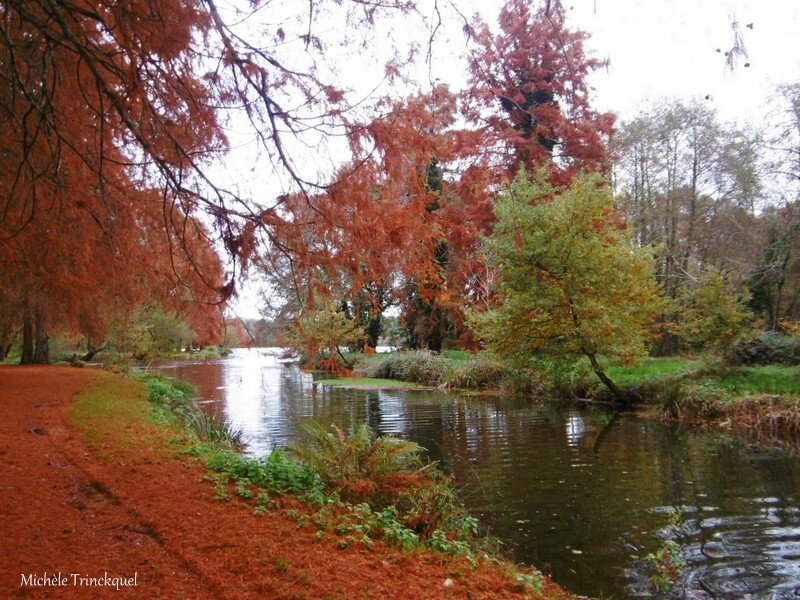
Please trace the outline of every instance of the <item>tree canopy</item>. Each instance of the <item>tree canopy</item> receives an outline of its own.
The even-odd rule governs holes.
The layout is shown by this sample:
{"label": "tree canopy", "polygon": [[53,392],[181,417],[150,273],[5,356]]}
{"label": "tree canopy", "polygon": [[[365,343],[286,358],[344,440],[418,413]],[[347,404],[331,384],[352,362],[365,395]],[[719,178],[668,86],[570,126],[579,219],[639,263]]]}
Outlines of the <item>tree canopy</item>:
{"label": "tree canopy", "polygon": [[626,362],[646,354],[651,328],[662,305],[653,275],[652,249],[631,244],[624,224],[615,210],[611,190],[598,175],[578,175],[568,188],[558,189],[547,182],[542,172],[531,180],[523,169],[512,184],[500,194],[495,209],[497,220],[492,235],[485,237],[482,246],[488,263],[497,275],[493,285],[496,296],[491,309],[473,314],[471,322],[492,351],[502,357],[515,357],[522,362],[532,361],[543,370],[554,368],[562,371],[565,364],[585,357],[602,382],[618,397],[620,392],[603,371],[600,359]]}

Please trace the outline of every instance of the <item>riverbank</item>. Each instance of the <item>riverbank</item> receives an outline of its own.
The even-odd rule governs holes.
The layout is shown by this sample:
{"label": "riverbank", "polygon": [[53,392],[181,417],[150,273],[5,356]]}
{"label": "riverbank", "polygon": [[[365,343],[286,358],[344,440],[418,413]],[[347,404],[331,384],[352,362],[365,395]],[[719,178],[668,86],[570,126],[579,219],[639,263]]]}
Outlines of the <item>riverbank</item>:
{"label": "riverbank", "polygon": [[[481,558],[473,566],[467,559],[422,550],[405,552],[376,540],[369,548],[362,544],[346,544],[335,532],[322,534],[302,515],[312,513],[291,495],[254,512],[254,502],[232,493],[225,503],[215,499],[205,465],[177,453],[183,446],[183,433],[174,425],[154,422],[144,386],[137,381],[99,370],[62,367],[0,367],[5,416],[0,428],[3,476],[2,513],[6,518],[0,536],[3,549],[0,585],[5,597],[19,594],[42,598],[53,591],[45,587],[20,587],[22,574],[80,573],[91,577],[136,577],[136,586],[107,593],[116,597],[270,598],[467,598],[525,597],[534,595],[507,571]],[[543,597],[571,598],[545,577],[540,587]],[[58,592],[59,597],[85,597],[87,591],[69,581]]]}
{"label": "riverbank", "polygon": [[[59,365],[80,365],[99,366],[112,365],[126,369],[130,364],[155,361],[173,360],[190,361],[219,360],[231,354],[231,348],[219,346],[206,346],[198,350],[192,351],[166,352],[154,352],[138,355],[127,352],[123,353],[112,350],[102,349],[91,355],[87,360],[84,352],[77,353],[57,342],[50,356],[50,364]],[[19,348],[14,348],[13,352],[0,361],[0,366],[5,365],[11,366],[18,365],[20,360]]]}
{"label": "riverbank", "polygon": [[[610,366],[605,372],[621,389],[628,402],[627,407],[647,417],[674,421],[711,423],[728,428],[757,431],[768,436],[800,438],[800,366],[764,365],[722,368],[694,357],[647,357],[630,366]],[[387,355],[356,356],[352,372],[361,387],[399,386],[398,381],[449,389],[479,390],[484,392],[528,394],[587,400],[611,404],[616,400],[591,373],[578,371],[554,386],[523,372],[514,372],[487,357],[459,352],[431,353],[424,351],[402,351]],[[349,385],[345,379],[336,385]]]}

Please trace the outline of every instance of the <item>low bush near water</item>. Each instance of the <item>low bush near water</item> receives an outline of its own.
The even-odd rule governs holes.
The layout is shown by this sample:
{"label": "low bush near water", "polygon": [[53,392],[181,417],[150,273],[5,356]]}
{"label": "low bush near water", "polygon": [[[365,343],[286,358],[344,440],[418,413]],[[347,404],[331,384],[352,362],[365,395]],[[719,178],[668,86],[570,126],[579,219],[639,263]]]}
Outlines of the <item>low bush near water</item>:
{"label": "low bush near water", "polygon": [[439,354],[426,350],[410,350],[360,357],[354,365],[353,371],[357,376],[381,379],[393,379],[418,383],[424,385],[451,388],[480,388],[503,385],[503,380],[508,376],[508,370],[495,360],[481,354],[470,356],[463,352],[457,353],[452,351]]}
{"label": "low bush near water", "polygon": [[199,409],[193,407],[186,411],[183,417],[187,425],[202,442],[223,443],[236,447],[241,445],[243,438],[243,434],[241,430],[236,428],[230,423],[217,415],[211,415]]}
{"label": "low bush near water", "polygon": [[470,518],[457,496],[449,479],[431,463],[425,464],[421,457],[422,448],[415,443],[391,437],[376,437],[366,424],[359,424],[351,435],[347,436],[335,425],[329,431],[318,425],[310,425],[305,428],[309,441],[290,445],[290,452],[313,471],[345,502],[368,505],[372,511],[382,511],[391,507],[400,523],[423,539],[430,540],[435,531],[440,530],[439,537],[446,531],[460,539],[475,527],[471,535],[477,534],[477,522]]}
{"label": "low bush near water", "polygon": [[139,378],[144,380],[149,393],[149,399],[153,406],[153,416],[157,421],[169,423],[180,422],[186,426],[199,441],[222,444],[237,448],[242,442],[242,432],[234,427],[223,418],[207,414],[194,404],[191,399],[194,394],[194,388],[189,384],[176,379],[168,381],[160,377],[147,374],[139,374]]}

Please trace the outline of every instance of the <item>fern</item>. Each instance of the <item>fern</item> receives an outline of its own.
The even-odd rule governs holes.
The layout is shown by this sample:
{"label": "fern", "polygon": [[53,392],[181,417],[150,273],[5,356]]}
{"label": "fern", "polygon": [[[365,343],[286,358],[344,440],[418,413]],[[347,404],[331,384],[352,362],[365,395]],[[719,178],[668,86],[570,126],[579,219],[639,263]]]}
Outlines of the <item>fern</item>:
{"label": "fern", "polygon": [[400,495],[427,483],[427,469],[420,457],[421,447],[415,443],[390,437],[375,437],[368,425],[359,424],[350,436],[346,436],[340,428],[334,425],[328,430],[318,424],[309,424],[304,428],[309,440],[304,443],[293,443],[290,447],[290,452],[321,477],[326,484],[338,492],[343,500],[355,502],[367,502],[374,506],[388,505]]}

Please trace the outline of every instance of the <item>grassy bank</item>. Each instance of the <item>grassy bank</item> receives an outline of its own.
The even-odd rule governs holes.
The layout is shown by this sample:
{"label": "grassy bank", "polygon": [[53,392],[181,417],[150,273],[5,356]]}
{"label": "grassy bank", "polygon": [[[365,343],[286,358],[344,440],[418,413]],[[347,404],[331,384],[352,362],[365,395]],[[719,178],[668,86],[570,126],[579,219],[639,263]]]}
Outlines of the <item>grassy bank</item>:
{"label": "grassy bank", "polygon": [[315,380],[315,384],[352,389],[427,389],[427,386],[412,382],[396,379],[392,379],[361,377],[346,377]]}
{"label": "grassy bank", "polygon": [[[800,432],[800,366],[766,365],[735,367],[711,366],[695,360],[674,358],[649,358],[634,366],[609,368],[609,374],[629,396],[640,403],[644,412],[668,419],[689,421],[696,420],[713,421],[734,427],[755,428],[777,435],[799,436]],[[595,396],[611,399],[607,391],[595,385],[593,391]]]}
{"label": "grassy bank", "polygon": [[[337,431],[310,430],[308,443],[294,447],[294,454],[275,449],[265,460],[245,456],[237,451],[238,433],[193,407],[191,387],[152,375],[140,376],[141,383],[129,378],[115,378],[113,387],[106,378],[88,387],[77,399],[72,415],[73,424],[84,432],[91,447],[108,463],[133,464],[177,454],[204,465],[211,495],[219,502],[246,503],[255,515],[279,514],[296,522],[298,527],[314,527],[318,541],[332,543],[339,549],[355,546],[371,549],[376,543],[399,548],[403,554],[425,552],[454,557],[474,566],[489,565],[524,593],[538,596],[543,584],[552,592],[552,585],[533,570],[521,570],[495,554],[492,542],[479,536],[477,521],[468,515],[448,479],[434,467],[420,463],[420,448],[411,443],[385,438],[373,438],[365,425],[349,436]],[[142,384],[146,387],[147,397],[143,399]]]}
{"label": "grassy bank", "polygon": [[[714,421],[731,427],[754,428],[780,436],[800,436],[800,367],[774,364],[733,367],[724,367],[693,357],[646,357],[631,365],[611,365],[605,372],[622,390],[632,403],[648,414],[668,419],[690,421],[695,420]],[[523,392],[552,396],[588,397],[599,401],[610,402],[614,399],[606,388],[588,370],[579,368],[559,382],[546,381],[523,371],[514,371],[489,357],[458,352],[399,351],[394,353],[355,357],[353,370],[356,377],[373,379],[343,379],[322,382],[334,385],[359,385],[373,387],[399,387],[397,380],[442,388],[492,389],[513,393]]]}
{"label": "grassy bank", "polygon": [[800,438],[800,367],[771,365],[742,367],[688,374],[683,377],[667,377],[639,386],[646,389],[646,412],[668,419],[712,421],[732,427],[756,430],[779,437]]}
{"label": "grassy bank", "polygon": [[375,380],[387,380],[408,382],[426,386],[448,388],[485,389],[489,388],[506,389],[517,389],[517,383],[512,373],[497,361],[482,355],[474,355],[461,351],[445,351],[438,353],[422,350],[413,350],[369,355],[352,355],[348,358],[353,362],[353,373],[356,377]]}

